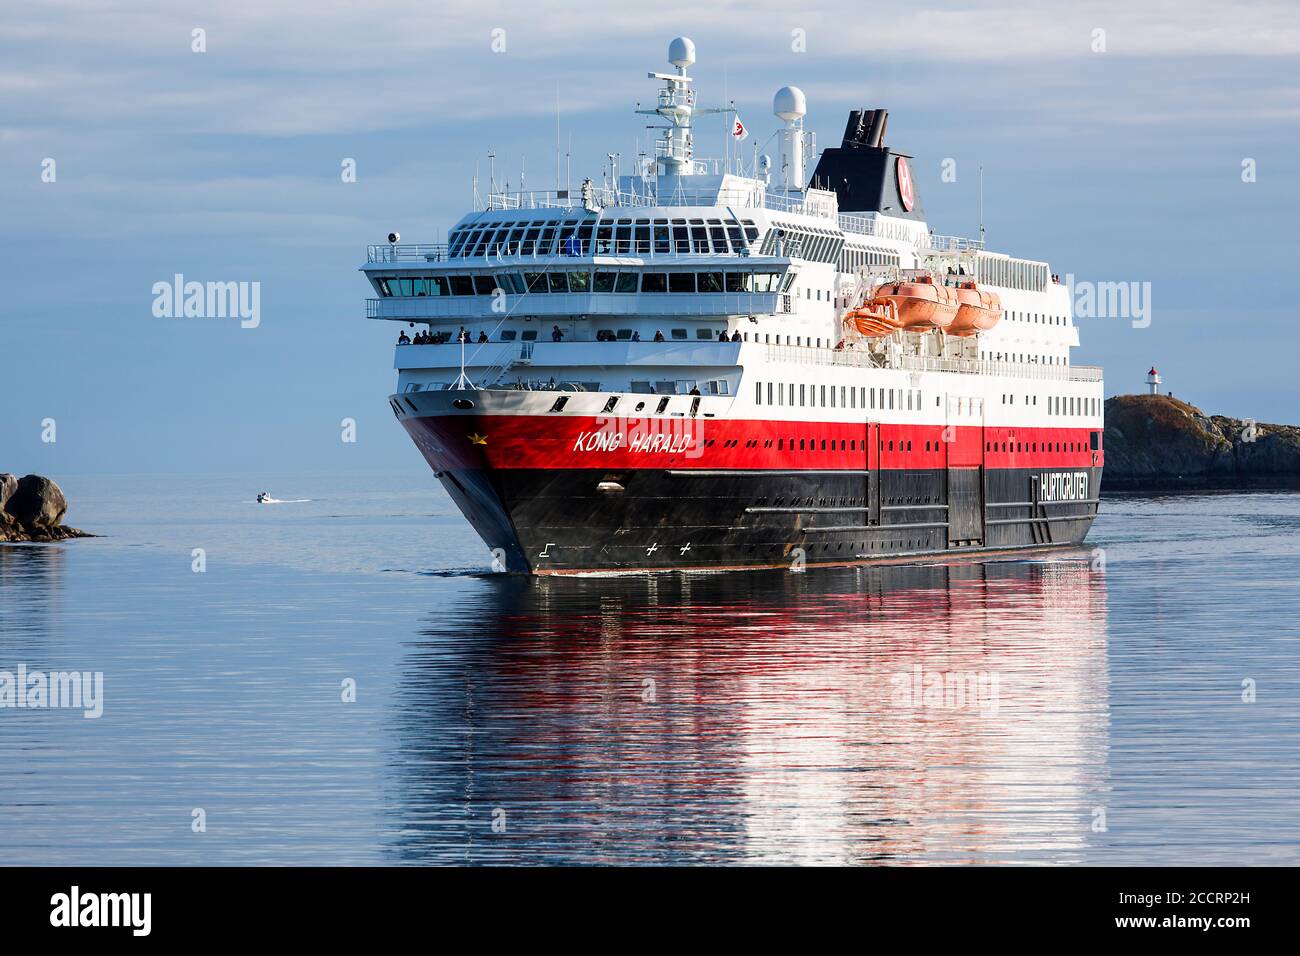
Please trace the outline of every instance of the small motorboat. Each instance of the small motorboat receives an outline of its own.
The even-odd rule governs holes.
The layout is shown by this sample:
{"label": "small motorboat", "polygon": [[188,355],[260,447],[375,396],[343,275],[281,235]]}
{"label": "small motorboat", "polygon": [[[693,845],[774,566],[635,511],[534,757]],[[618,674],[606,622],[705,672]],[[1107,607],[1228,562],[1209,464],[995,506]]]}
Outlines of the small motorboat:
{"label": "small motorboat", "polygon": [[922,333],[937,329],[947,330],[960,308],[955,290],[939,283],[930,274],[910,278],[885,283],[875,289],[868,305],[878,307],[890,302],[894,305],[899,325],[904,331]]}
{"label": "small motorboat", "polygon": [[274,501],[269,492],[259,492],[256,499],[258,503],[270,503]]}
{"label": "small motorboat", "polygon": [[961,283],[953,290],[959,302],[959,306],[956,316],[945,331],[949,334],[960,337],[968,337],[982,331],[986,331],[994,327],[1000,319],[1001,315],[1000,297],[995,293],[979,289],[974,281],[966,281]]}

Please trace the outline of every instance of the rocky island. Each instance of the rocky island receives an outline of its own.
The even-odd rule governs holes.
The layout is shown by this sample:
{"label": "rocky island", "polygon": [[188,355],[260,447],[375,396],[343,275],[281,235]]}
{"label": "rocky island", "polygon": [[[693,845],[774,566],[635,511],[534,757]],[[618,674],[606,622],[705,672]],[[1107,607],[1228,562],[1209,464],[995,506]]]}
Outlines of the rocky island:
{"label": "rocky island", "polygon": [[1118,395],[1105,401],[1105,413],[1103,489],[1114,490],[1257,487],[1270,485],[1292,487],[1300,484],[1300,427],[1260,423],[1217,415],[1209,416],[1195,406],[1168,395]]}
{"label": "rocky island", "polygon": [[88,533],[61,524],[69,505],[63,493],[54,480],[38,475],[29,475],[19,478],[9,473],[0,473],[0,542],[46,542],[78,537],[90,537]]}

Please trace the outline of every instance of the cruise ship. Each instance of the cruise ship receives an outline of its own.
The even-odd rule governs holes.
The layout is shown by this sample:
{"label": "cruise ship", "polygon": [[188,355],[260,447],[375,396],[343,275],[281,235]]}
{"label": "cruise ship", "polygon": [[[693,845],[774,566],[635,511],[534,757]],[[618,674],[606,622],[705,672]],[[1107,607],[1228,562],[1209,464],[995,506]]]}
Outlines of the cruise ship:
{"label": "cruise ship", "polygon": [[[362,270],[373,290],[367,317],[400,323],[390,408],[488,549],[497,570],[537,574],[787,568],[1034,552],[1082,543],[1095,517],[1104,455],[1102,370],[1070,362],[1079,341],[1067,290],[1046,262],[989,251],[983,241],[935,234],[928,226],[911,157],[888,144],[886,109],[851,110],[840,145],[818,151],[801,90],[787,86],[775,92],[771,151],[760,153],[733,110],[699,108],[691,76],[695,44],[681,36],[668,45],[672,71],[647,74],[661,86],[646,112],[663,132],[653,150],[623,176],[616,158],[577,188],[530,191],[491,188],[438,244],[404,244],[397,233],[370,247]],[[704,113],[722,113],[737,145],[720,161],[696,157],[693,122]]]}

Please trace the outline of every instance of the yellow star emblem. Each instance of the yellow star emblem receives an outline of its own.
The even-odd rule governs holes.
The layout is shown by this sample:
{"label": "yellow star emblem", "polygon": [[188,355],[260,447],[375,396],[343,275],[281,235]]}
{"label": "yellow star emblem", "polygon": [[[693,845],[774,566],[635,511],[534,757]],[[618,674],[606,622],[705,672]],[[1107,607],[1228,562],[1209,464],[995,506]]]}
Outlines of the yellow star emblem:
{"label": "yellow star emblem", "polygon": [[473,445],[487,445],[487,435],[480,435],[476,433],[469,433],[467,436]]}

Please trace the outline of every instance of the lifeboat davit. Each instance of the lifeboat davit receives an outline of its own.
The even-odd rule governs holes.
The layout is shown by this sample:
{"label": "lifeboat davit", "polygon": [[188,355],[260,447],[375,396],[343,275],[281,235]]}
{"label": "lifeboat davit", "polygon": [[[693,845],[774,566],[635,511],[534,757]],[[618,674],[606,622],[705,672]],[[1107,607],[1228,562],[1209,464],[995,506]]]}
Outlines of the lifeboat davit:
{"label": "lifeboat davit", "polygon": [[869,306],[879,306],[890,302],[894,305],[899,325],[904,331],[921,333],[937,329],[947,329],[952,323],[960,307],[955,290],[938,283],[930,276],[922,276],[917,278],[887,283],[876,288]]}
{"label": "lifeboat davit", "polygon": [[883,337],[901,329],[897,309],[891,301],[879,304],[869,303],[857,309],[851,310],[844,319],[860,334],[867,337]]}
{"label": "lifeboat davit", "polygon": [[1001,316],[1000,297],[995,293],[979,289],[974,281],[962,282],[954,291],[959,304],[956,315],[945,331],[953,336],[966,337],[994,328]]}

